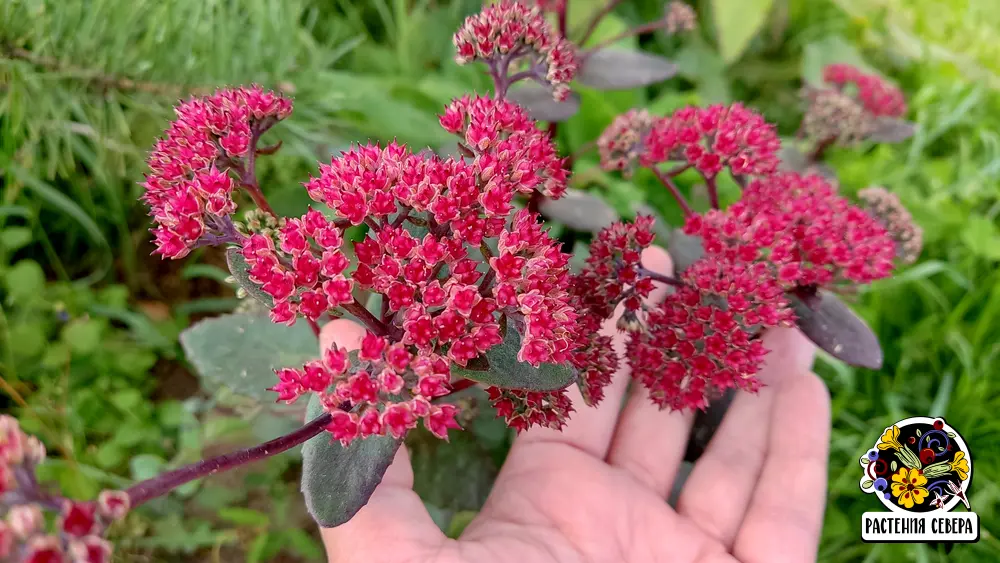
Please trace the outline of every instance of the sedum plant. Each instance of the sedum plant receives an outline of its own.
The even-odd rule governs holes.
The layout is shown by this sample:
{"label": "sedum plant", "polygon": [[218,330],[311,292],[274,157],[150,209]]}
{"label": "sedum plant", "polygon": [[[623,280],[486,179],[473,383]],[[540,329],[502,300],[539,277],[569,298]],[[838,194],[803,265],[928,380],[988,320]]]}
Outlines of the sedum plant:
{"label": "sedum plant", "polygon": [[[302,490],[309,510],[323,527],[348,521],[368,500],[406,435],[420,425],[442,440],[461,428],[455,393],[473,386],[483,387],[497,416],[519,432],[536,425],[560,430],[575,409],[598,405],[614,372],[624,366],[662,409],[707,411],[735,390],[754,393],[761,385],[756,376],[767,353],[759,336],[769,327],[798,326],[823,349],[848,362],[877,369],[882,355],[873,334],[834,295],[891,275],[896,263],[919,254],[920,232],[894,196],[878,186],[861,192],[863,207],[851,203],[821,176],[788,169],[776,131],[761,115],[739,104],[684,108],[662,117],[637,108],[618,117],[596,141],[603,168],[628,175],[641,166],[652,171],[684,212],[685,223],[667,241],[678,268],[674,277],[644,269],[640,252],[656,242],[654,217],[643,215],[602,228],[595,234],[585,264],[578,271],[535,211],[554,208],[567,195],[568,164],[536,119],[551,113],[573,113],[573,81],[611,88],[642,86],[669,78],[673,64],[648,54],[602,48],[583,51],[565,38],[565,2],[535,7],[503,0],[468,18],[454,38],[458,64],[482,63],[494,81],[493,96],[468,95],[451,102],[439,115],[440,126],[455,137],[457,154],[445,157],[393,143],[357,145],[321,165],[302,185],[315,205],[300,217],[276,217],[257,180],[255,163],[281,147],[265,143],[266,134],[292,112],[292,100],[256,86],[231,88],[180,103],[174,120],[149,155],[144,200],[150,209],[157,254],[179,260],[197,247],[222,246],[233,276],[270,319],[245,312],[203,321],[182,335],[182,343],[202,377],[263,399],[308,403],[305,426],[265,444],[192,464],[87,502],[69,501],[40,487],[33,474],[45,451],[9,417],[0,418],[0,560],[108,562],[112,545],[103,537],[110,524],[131,509],[192,480],[304,445]],[[868,115],[899,117],[906,107],[898,90],[857,70],[828,68],[829,91],[808,93],[810,107],[802,130],[815,144],[810,163],[822,156],[822,146],[861,137]],[[311,358],[321,324],[340,317],[351,317],[367,329],[356,350],[334,346]],[[697,214],[673,180],[690,169],[704,178],[712,209]],[[681,32],[694,26],[694,14],[684,4],[670,3],[663,19],[632,30]],[[743,188],[738,202],[721,209],[716,180],[727,173]],[[630,334],[623,355],[600,330],[618,311],[617,328]],[[643,299],[664,284],[672,289],[661,305],[647,305]],[[247,195],[256,207],[241,220],[235,216],[239,196]],[[572,405],[565,390],[578,385],[586,405]],[[542,7],[554,11],[558,25],[552,25]],[[859,115],[856,126],[839,114]],[[57,514],[48,527],[42,511]]]}

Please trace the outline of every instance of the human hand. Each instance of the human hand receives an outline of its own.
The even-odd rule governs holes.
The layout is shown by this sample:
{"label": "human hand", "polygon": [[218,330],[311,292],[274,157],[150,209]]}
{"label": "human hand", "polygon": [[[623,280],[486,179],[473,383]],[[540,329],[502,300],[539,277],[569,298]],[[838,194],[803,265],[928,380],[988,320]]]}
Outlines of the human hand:
{"label": "human hand", "polygon": [[[759,377],[766,385],[757,395],[738,393],[712,441],[689,475],[674,509],[667,502],[695,415],[661,411],[647,399],[645,389],[636,384],[622,409],[630,378],[627,369],[617,372],[599,408],[586,408],[575,385],[568,390],[576,410],[562,432],[532,427],[517,437],[484,507],[458,540],[448,539],[433,522],[413,487],[413,474],[406,448],[401,448],[368,503],[348,523],[321,532],[331,562],[395,562],[626,562],[667,561],[672,563],[799,562],[815,561],[823,516],[830,421],[829,397],[823,382],[810,371],[815,349],[796,329],[776,329],[763,336],[770,353]],[[326,324],[320,337],[321,348],[336,343],[349,349],[358,347],[365,329],[343,318]],[[667,274],[672,270],[669,255],[657,247],[643,252],[644,267]],[[625,338],[616,332],[613,320],[605,326],[621,355]]]}

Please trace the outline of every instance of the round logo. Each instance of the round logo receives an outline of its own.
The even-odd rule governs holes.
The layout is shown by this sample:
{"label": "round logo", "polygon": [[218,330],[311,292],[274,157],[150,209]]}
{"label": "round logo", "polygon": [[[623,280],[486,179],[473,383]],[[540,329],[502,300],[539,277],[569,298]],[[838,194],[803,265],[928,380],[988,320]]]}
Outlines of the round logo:
{"label": "round logo", "polygon": [[876,495],[887,508],[895,512],[924,513],[937,510],[950,511],[960,503],[971,511],[966,494],[972,475],[972,460],[968,447],[961,436],[941,418],[911,417],[900,421],[884,430],[877,442],[859,461],[864,471],[860,481],[861,491]]}

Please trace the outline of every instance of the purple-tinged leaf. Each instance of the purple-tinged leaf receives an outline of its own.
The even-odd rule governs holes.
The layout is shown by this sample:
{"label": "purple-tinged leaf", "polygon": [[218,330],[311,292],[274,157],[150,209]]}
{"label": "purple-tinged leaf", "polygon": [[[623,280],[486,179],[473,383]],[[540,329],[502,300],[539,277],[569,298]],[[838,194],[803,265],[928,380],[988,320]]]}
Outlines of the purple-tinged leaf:
{"label": "purple-tinged leaf", "polygon": [[511,100],[526,109],[530,117],[538,121],[555,122],[566,121],[578,112],[580,108],[580,96],[572,91],[566,100],[562,101],[554,100],[550,89],[534,83],[513,86],[506,96]]}
{"label": "purple-tinged leaf", "polygon": [[[321,527],[328,528],[338,526],[350,520],[368,501],[384,475],[402,441],[387,436],[373,436],[353,441],[348,447],[344,447],[338,442],[332,442],[329,434],[324,432],[302,445],[303,462],[301,488],[308,511]],[[306,421],[312,420],[323,413],[318,395],[313,394],[306,415]]]}
{"label": "purple-tinged leaf", "polygon": [[781,148],[778,154],[780,161],[780,169],[795,172],[802,174],[817,174],[831,181],[837,181],[837,177],[835,171],[825,163],[821,162],[811,162],[807,156],[796,148],[786,145]]}
{"label": "purple-tinged leaf", "polygon": [[867,137],[867,139],[875,142],[888,143],[899,143],[911,137],[915,133],[916,127],[912,122],[904,120],[887,117],[880,117],[876,119],[872,130]]}
{"label": "purple-tinged leaf", "polygon": [[574,230],[586,232],[597,232],[619,220],[619,214],[602,199],[582,191],[573,189],[568,189],[561,199],[556,200],[545,198],[539,206],[539,211],[545,216],[561,223]]}
{"label": "purple-tinged leaf", "polygon": [[662,57],[641,51],[608,48],[596,51],[587,55],[576,77],[581,84],[601,90],[624,90],[647,86],[667,80],[678,73],[678,65]]}
{"label": "purple-tinged leaf", "polygon": [[804,297],[790,295],[790,301],[798,318],[797,325],[806,336],[821,349],[850,365],[872,369],[881,369],[883,362],[883,354],[879,341],[868,325],[861,319],[842,301],[836,295],[820,289],[815,294]]}

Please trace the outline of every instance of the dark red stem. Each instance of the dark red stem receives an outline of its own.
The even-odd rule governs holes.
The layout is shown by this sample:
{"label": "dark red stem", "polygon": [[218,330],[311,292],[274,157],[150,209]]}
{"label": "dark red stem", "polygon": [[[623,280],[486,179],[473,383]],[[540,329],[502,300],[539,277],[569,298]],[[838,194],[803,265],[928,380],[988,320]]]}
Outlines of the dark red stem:
{"label": "dark red stem", "polygon": [[694,212],[673,181],[661,171],[654,167],[649,168],[660,181],[670,192],[678,203],[686,217],[694,214]]}
{"label": "dark red stem", "polygon": [[654,280],[671,286],[680,287],[685,285],[685,283],[679,279],[652,271],[642,267],[638,267],[637,272],[639,275],[648,277]]}
{"label": "dark red stem", "polygon": [[716,183],[716,179],[713,175],[712,177],[706,177],[706,183],[711,207],[716,210],[720,208],[719,205],[718,191]]}
{"label": "dark red stem", "polygon": [[315,336],[319,339],[320,333],[320,327],[316,321],[308,318],[306,318],[307,321]]}
{"label": "dark red stem", "polygon": [[815,148],[809,156],[810,163],[815,163],[821,161],[827,149],[835,143],[837,137],[832,137],[825,140],[818,142]]}
{"label": "dark red stem", "polygon": [[582,36],[578,41],[578,45],[583,46],[593,33],[605,16],[606,17],[622,0],[609,0],[607,4],[592,18]]}
{"label": "dark red stem", "polygon": [[250,149],[248,152],[246,166],[241,175],[241,184],[247,191],[257,206],[262,210],[275,217],[277,216],[263,194],[257,179],[255,169],[257,150],[256,148],[262,131],[254,131],[251,141]]}
{"label": "dark red stem", "polygon": [[126,489],[132,507],[140,505],[154,498],[161,496],[178,487],[196,479],[211,475],[279,454],[301,444],[322,432],[331,420],[331,414],[325,413],[293,432],[259,445],[198,462],[157,476],[134,485]]}
{"label": "dark red stem", "polygon": [[451,384],[451,391],[448,393],[449,395],[454,394],[474,386],[478,383],[477,382],[469,379],[464,379]]}
{"label": "dark red stem", "polygon": [[378,319],[362,304],[355,298],[353,302],[342,306],[344,310],[350,313],[360,320],[372,333],[378,336],[385,336],[388,331],[385,324]]}

